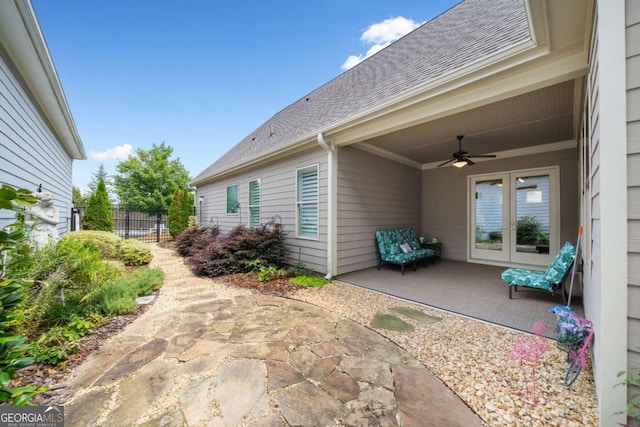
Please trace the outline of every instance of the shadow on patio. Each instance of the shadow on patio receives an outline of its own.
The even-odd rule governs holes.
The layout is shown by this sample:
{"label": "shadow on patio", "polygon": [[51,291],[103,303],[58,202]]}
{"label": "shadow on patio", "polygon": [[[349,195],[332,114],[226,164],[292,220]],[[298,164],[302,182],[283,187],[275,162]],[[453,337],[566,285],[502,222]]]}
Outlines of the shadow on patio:
{"label": "shadow on patio", "polygon": [[[424,268],[419,264],[417,270],[413,272],[409,267],[403,277],[397,267],[384,265],[379,272],[375,267],[338,276],[339,281],[380,292],[403,299],[523,331],[532,332],[533,323],[540,321],[555,326],[556,316],[548,311],[553,305],[563,305],[561,294],[552,295],[547,292],[523,289],[515,292],[512,300],[508,299],[508,286],[501,281],[500,274],[506,268],[449,260],[441,260]],[[581,297],[575,297],[576,290],[580,290],[579,280],[580,276],[576,274],[574,281],[574,296],[571,301],[571,306],[580,316],[584,316]],[[555,337],[555,332],[552,327],[546,334],[550,337]]]}

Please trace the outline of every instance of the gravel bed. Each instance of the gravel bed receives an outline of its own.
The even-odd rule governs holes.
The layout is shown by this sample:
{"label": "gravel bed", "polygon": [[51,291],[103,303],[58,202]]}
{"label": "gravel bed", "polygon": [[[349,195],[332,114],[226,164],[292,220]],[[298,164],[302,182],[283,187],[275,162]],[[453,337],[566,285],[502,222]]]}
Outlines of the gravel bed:
{"label": "gravel bed", "polygon": [[[549,348],[538,364],[536,370],[536,384],[538,392],[546,399],[546,404],[536,406],[525,402],[517,396],[523,389],[523,371],[517,361],[510,359],[510,352],[514,342],[529,334],[404,301],[382,294],[339,282],[333,282],[320,289],[303,289],[291,294],[293,298],[308,302],[336,312],[363,325],[369,325],[376,313],[394,314],[416,327],[413,332],[399,332],[383,329],[375,329],[380,333],[414,355],[438,377],[464,400],[490,426],[564,426],[573,427],[598,425],[597,403],[591,365],[585,367],[576,381],[568,388],[562,385],[567,366],[566,353],[556,347],[554,340],[548,340]],[[443,318],[438,322],[425,324],[392,312],[390,307],[407,307],[419,310],[429,315]]]}

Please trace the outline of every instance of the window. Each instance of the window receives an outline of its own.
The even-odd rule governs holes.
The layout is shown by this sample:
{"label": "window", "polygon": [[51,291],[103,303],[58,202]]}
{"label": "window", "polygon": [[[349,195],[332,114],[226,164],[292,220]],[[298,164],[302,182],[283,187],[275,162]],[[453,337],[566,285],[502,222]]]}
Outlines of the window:
{"label": "window", "polygon": [[249,199],[248,203],[249,207],[249,224],[250,228],[254,228],[260,226],[260,214],[261,192],[261,184],[259,179],[249,181]]}
{"label": "window", "polygon": [[226,187],[227,207],[227,214],[233,214],[238,213],[239,208],[238,197],[238,184]]}
{"label": "window", "polygon": [[318,238],[318,223],[319,203],[318,190],[319,186],[318,173],[318,165],[312,166],[297,170],[297,197],[296,201],[297,207],[297,236],[301,237]]}

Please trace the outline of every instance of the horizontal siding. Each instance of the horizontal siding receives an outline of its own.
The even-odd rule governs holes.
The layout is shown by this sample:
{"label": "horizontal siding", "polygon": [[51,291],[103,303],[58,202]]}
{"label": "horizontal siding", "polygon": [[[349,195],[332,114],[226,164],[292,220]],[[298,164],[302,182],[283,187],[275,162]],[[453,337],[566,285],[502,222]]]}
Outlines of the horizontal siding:
{"label": "horizontal siding", "polygon": [[420,215],[420,171],[357,149],[353,147],[339,149],[338,160],[338,210],[337,227],[338,241],[337,245],[338,275],[378,265],[374,232],[379,229],[406,227],[412,227],[419,233]]}
{"label": "horizontal siding", "polygon": [[628,243],[628,340],[628,362],[629,368],[640,367],[640,217],[640,4],[636,1],[627,1],[626,56],[627,121],[627,167]]}
{"label": "horizontal siding", "polygon": [[[58,231],[60,235],[68,230],[70,220],[72,176],[72,159],[57,139],[38,109],[13,73],[13,69],[2,55],[0,49],[0,183],[5,183],[17,188],[26,188],[34,191],[42,184],[42,190],[54,194],[54,202],[60,213],[60,221]],[[0,226],[14,220],[10,212],[3,209],[0,213]]]}
{"label": "horizontal siding", "polygon": [[442,257],[466,262],[468,253],[467,245],[468,221],[467,176],[516,170],[560,165],[560,210],[561,214],[560,235],[561,241],[575,241],[578,228],[579,217],[578,170],[576,149],[559,151],[487,162],[480,162],[472,166],[460,169],[453,167],[438,168],[424,171],[422,177],[422,221],[421,233],[427,238],[437,237],[443,242]]}
{"label": "horizontal siding", "polygon": [[[248,200],[249,196],[249,181],[256,179],[261,180],[261,194],[260,213],[261,223],[266,223],[274,217],[281,221],[287,234],[286,240],[287,254],[286,262],[291,264],[301,261],[308,267],[322,273],[326,273],[327,209],[327,154],[320,149],[315,149],[286,158],[257,168],[253,168],[238,174],[198,188],[197,194],[204,197],[202,205],[202,223],[216,223],[224,233],[241,224],[248,226],[249,222]],[[296,169],[319,164],[320,210],[320,234],[317,240],[295,238],[296,216]],[[239,214],[226,214],[226,187],[233,184],[238,184]]]}

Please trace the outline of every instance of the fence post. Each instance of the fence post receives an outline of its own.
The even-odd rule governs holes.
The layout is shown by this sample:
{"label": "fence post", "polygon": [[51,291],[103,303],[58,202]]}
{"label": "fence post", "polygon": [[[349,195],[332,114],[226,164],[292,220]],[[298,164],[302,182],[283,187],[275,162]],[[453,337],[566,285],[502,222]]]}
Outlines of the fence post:
{"label": "fence post", "polygon": [[130,229],[130,214],[129,207],[127,204],[125,207],[125,239],[129,239]]}
{"label": "fence post", "polygon": [[160,241],[160,237],[161,217],[161,207],[159,206],[157,206],[157,210],[156,215],[157,213],[156,226],[156,242],[159,243]]}
{"label": "fence post", "polygon": [[70,231],[74,231],[78,230],[79,226],[79,210],[72,206],[71,211],[71,216],[70,221],[71,219],[70,227]]}

